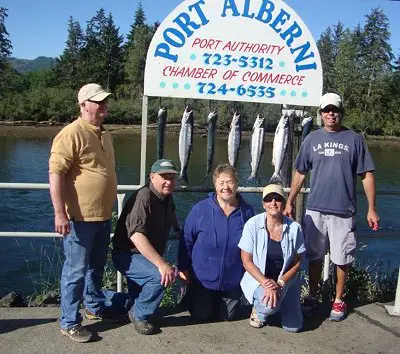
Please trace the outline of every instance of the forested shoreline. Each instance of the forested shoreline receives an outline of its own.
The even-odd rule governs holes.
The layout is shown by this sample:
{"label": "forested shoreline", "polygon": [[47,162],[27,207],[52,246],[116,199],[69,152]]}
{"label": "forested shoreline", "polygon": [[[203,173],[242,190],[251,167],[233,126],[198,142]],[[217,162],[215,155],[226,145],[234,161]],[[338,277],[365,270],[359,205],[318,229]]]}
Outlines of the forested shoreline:
{"label": "forested shoreline", "polygon": [[[68,21],[65,49],[53,68],[22,74],[13,69],[9,61],[13,47],[6,28],[8,10],[0,6],[0,121],[68,122],[75,118],[78,112],[76,93],[80,86],[89,82],[98,82],[114,94],[109,106],[110,114],[106,122],[116,124],[139,124],[141,120],[144,70],[147,50],[159,23],[148,24],[142,5],[140,3],[134,14],[130,32],[124,38],[110,13],[101,8],[87,23],[85,28],[71,16]],[[353,29],[347,28],[340,22],[329,26],[317,41],[324,73],[324,91],[337,92],[343,97],[345,108],[345,125],[366,134],[379,135],[400,135],[400,54],[395,55],[390,45],[390,35],[388,18],[378,7],[365,16],[365,22]],[[217,101],[151,98],[149,104],[149,120],[154,123],[160,106],[168,108],[168,123],[179,122],[186,104],[190,104],[196,113],[195,121],[200,124],[205,122],[210,109],[217,109],[219,115],[218,124],[220,128],[227,127],[235,110],[241,111],[244,129],[249,129],[257,114],[261,114],[267,118],[267,129],[272,130],[279,118],[280,105]],[[315,107],[309,110],[314,115]]]}

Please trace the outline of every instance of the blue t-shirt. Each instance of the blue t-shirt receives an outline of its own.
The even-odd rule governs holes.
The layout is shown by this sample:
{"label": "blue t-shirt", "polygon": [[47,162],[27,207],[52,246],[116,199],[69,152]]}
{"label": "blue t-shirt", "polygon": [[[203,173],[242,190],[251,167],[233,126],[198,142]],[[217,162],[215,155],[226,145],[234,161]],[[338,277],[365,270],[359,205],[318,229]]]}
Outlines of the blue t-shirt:
{"label": "blue t-shirt", "polygon": [[310,192],[307,198],[307,209],[323,212],[337,214],[347,216],[353,216],[356,212],[356,176],[369,171],[374,171],[375,167],[370,154],[362,136],[351,130],[344,128],[338,132],[327,132],[322,128],[309,134],[302,144],[298,155],[295,162],[295,169],[304,173],[312,170],[311,175]]}

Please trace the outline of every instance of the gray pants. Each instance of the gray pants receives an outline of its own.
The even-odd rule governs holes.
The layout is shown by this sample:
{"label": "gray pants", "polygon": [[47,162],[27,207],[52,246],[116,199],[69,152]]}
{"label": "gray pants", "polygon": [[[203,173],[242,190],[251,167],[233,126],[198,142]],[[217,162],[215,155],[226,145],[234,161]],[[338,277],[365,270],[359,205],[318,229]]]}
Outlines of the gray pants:
{"label": "gray pants", "polygon": [[221,320],[225,320],[229,321],[234,319],[240,306],[240,301],[242,293],[240,287],[230,291],[214,291],[206,288],[196,281],[194,284],[189,285],[187,296],[187,303],[189,312],[194,319],[200,321]]}

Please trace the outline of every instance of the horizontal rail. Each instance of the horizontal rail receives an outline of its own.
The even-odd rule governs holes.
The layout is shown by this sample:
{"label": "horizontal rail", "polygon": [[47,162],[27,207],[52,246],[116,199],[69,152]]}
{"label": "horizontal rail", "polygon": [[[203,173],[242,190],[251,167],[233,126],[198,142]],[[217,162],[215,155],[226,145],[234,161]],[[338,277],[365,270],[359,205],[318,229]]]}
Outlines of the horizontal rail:
{"label": "horizontal rail", "polygon": [[[20,189],[43,190],[49,190],[49,183],[0,183],[0,189]],[[176,186],[175,192],[207,192],[214,191],[214,187],[198,186]],[[262,193],[264,187],[243,187],[239,186],[238,191],[242,193]],[[400,189],[377,189],[376,192],[377,195],[400,195]],[[134,191],[139,189],[142,185],[118,185],[117,188],[118,191]],[[300,192],[303,193],[309,193],[311,188],[302,188]],[[290,192],[290,188],[283,188],[286,193]],[[362,191],[357,191],[358,193],[362,193]]]}
{"label": "horizontal rail", "polygon": [[[44,238],[61,238],[63,235],[53,232],[23,232],[25,231],[14,232],[0,232],[0,237],[13,237],[17,238],[21,237]],[[400,237],[400,231],[386,232],[378,232],[380,231],[374,233],[370,232],[363,232],[357,233],[357,237],[362,238],[377,238],[382,239],[380,238]],[[111,238],[113,235],[111,233]]]}
{"label": "horizontal rail", "polygon": [[[18,189],[41,190],[48,190],[50,187],[48,183],[0,183],[0,189]],[[214,191],[214,187],[200,186],[176,186],[174,192],[207,192]],[[237,191],[244,193],[262,193],[264,187],[239,187]],[[142,185],[118,185],[117,188],[118,191],[134,191],[139,189]],[[305,189],[304,188],[300,191],[303,193],[309,193],[309,188]],[[284,192],[289,192],[291,188],[284,188]]]}

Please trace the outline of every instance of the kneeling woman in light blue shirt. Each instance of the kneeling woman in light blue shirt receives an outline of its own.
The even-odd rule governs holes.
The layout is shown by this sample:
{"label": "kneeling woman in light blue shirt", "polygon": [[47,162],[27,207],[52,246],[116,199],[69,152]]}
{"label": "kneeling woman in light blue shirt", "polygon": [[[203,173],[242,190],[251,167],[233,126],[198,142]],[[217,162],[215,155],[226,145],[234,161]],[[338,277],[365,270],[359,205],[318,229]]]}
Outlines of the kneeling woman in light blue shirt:
{"label": "kneeling woman in light blue shirt", "polygon": [[300,304],[301,287],[299,274],[301,255],[305,250],[303,235],[299,224],[283,215],[285,204],[285,196],[281,185],[270,184],[263,189],[263,206],[266,212],[254,216],[246,222],[239,245],[243,265],[246,271],[241,281],[241,288],[246,298],[253,306],[250,322],[251,326],[257,328],[264,326],[268,317],[280,311],[282,326],[286,331],[297,332],[303,327],[303,317]]}

